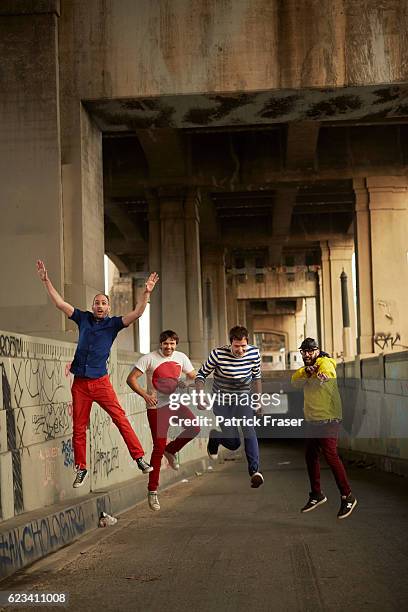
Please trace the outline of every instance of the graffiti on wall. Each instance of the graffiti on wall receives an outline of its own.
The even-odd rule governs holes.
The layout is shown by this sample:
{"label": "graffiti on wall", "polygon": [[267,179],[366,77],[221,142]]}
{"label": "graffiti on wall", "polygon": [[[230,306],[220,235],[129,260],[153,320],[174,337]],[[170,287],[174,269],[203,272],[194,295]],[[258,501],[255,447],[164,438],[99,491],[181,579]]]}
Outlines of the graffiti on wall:
{"label": "graffiti on wall", "polygon": [[62,440],[61,445],[61,453],[63,457],[64,463],[64,467],[73,467],[74,465],[74,452],[71,438],[70,438],[66,440]]}
{"label": "graffiti on wall", "polygon": [[[12,454],[13,495],[14,497],[14,510],[15,514],[22,512],[24,507],[23,500],[22,472],[21,467],[21,456],[17,444],[15,412],[12,408],[11,393],[11,389],[4,364],[0,362],[1,374],[1,379],[3,398],[3,405],[1,408],[6,411],[7,446],[7,450]],[[1,508],[1,497],[0,499],[0,510]]]}
{"label": "graffiti on wall", "polygon": [[69,433],[72,425],[72,402],[58,402],[60,403],[49,404],[41,407],[41,413],[32,415],[33,433],[40,436],[45,441],[51,440]]}
{"label": "graffiti on wall", "polygon": [[91,440],[91,457],[93,469],[93,473],[96,478],[108,477],[115,470],[119,468],[119,449],[112,437],[112,428],[113,424],[109,415],[99,408],[95,408],[92,413]]}
{"label": "graffiti on wall", "polygon": [[32,561],[49,553],[63,545],[67,544],[85,531],[85,520],[82,507],[78,505],[45,518],[32,521],[23,526],[14,529],[0,535],[0,577],[8,575],[10,565],[15,571]]}

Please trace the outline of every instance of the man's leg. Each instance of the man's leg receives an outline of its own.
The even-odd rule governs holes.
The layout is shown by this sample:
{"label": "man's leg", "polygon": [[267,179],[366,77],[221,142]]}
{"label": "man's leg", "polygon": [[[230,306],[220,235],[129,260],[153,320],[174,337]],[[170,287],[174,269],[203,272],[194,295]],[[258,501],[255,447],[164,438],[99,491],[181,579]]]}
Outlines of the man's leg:
{"label": "man's leg", "polygon": [[[248,471],[250,476],[260,471],[259,470],[259,447],[255,427],[249,424],[241,426],[244,438],[245,451],[248,465]],[[235,413],[238,418],[243,419],[255,419],[256,415],[251,406],[242,406],[238,404]]]}
{"label": "man's leg", "polygon": [[357,500],[351,491],[351,489],[344,466],[338,454],[337,445],[338,435],[340,427],[340,423],[331,423],[328,427],[327,437],[322,438],[320,441],[323,453],[328,464],[335,478],[337,486],[341,495],[340,507],[337,516],[338,519],[345,519],[352,513],[357,504]]}
{"label": "man's leg", "polygon": [[[211,430],[210,435],[210,440],[214,440],[218,445],[222,445],[229,450],[233,451],[238,449],[241,443],[238,427],[221,421],[219,424],[221,431]],[[214,415],[224,417],[224,419],[230,419],[234,413],[234,407],[214,404],[213,409]]]}
{"label": "man's leg", "polygon": [[328,437],[319,439],[323,454],[334,476],[336,483],[341,495],[346,497],[351,493],[351,489],[344,466],[338,454],[337,445],[337,435],[334,437]]}
{"label": "man's leg", "polygon": [[181,425],[184,429],[175,440],[171,441],[166,447],[165,450],[173,455],[178,452],[189,442],[200,433],[200,427],[192,425],[185,427],[182,422],[187,419],[192,420],[195,416],[187,406],[181,405],[176,411],[169,409],[171,408],[166,407],[166,411],[168,411],[168,420],[171,416],[175,416],[179,419],[181,419]]}
{"label": "man's leg", "polygon": [[87,386],[88,381],[75,378],[71,389],[73,402],[73,434],[72,438],[74,453],[74,464],[79,469],[83,469],[87,467],[86,454],[86,429],[88,425],[93,400],[88,391]]}
{"label": "man's leg", "polygon": [[113,421],[118,428],[123,438],[131,456],[135,460],[144,456],[144,452],[142,446],[131,425],[124,411],[119,402],[115,392],[107,375],[92,382],[94,400],[110,415]]}
{"label": "man's leg", "polygon": [[167,433],[169,426],[169,416],[166,406],[163,412],[163,408],[151,408],[147,409],[147,416],[151,432],[153,444],[153,448],[150,463],[154,470],[149,475],[148,491],[156,491],[159,485],[159,480],[161,464],[167,442]]}
{"label": "man's leg", "polygon": [[320,472],[320,463],[319,459],[320,451],[320,442],[318,438],[308,437],[306,441],[305,458],[310,482],[311,494],[321,495]]}

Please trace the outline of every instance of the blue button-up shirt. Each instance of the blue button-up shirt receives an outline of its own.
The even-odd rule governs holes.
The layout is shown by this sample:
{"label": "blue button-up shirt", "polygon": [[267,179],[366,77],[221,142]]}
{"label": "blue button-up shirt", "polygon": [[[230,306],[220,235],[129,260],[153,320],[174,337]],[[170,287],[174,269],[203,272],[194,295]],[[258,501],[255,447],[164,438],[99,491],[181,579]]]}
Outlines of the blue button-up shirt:
{"label": "blue button-up shirt", "polygon": [[79,326],[79,337],[78,344],[70,370],[75,376],[95,379],[103,376],[107,374],[107,363],[111,347],[118,333],[125,327],[120,316],[109,317],[99,320],[94,317],[93,313],[87,311],[85,312],[75,308],[74,312],[70,318]]}

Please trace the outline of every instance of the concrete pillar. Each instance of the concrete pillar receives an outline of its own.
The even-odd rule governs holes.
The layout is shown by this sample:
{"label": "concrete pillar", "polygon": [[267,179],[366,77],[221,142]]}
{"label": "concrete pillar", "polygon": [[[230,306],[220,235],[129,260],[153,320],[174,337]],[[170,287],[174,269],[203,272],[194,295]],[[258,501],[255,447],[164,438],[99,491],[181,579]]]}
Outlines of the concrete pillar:
{"label": "concrete pillar", "polygon": [[[2,201],[7,204],[7,214],[3,214],[0,225],[0,273],[2,288],[0,295],[0,316],[2,329],[43,335],[64,330],[65,318],[49,301],[36,275],[35,262],[38,257],[46,261],[52,280],[57,290],[64,293],[63,237],[61,172],[60,111],[58,45],[58,3],[31,2],[30,12],[23,4],[13,3],[7,16],[7,6],[2,8],[0,20],[0,52],[2,60],[0,75],[0,114],[2,118],[0,125],[0,177]],[[80,216],[77,221],[80,227]]]}
{"label": "concrete pillar", "polygon": [[199,226],[199,200],[197,192],[195,190],[188,193],[185,203],[185,238],[186,260],[186,279],[188,330],[188,336],[190,348],[190,359],[200,361],[204,359],[203,332],[203,315],[202,302],[201,269]]}
{"label": "concrete pillar", "polygon": [[247,323],[246,312],[246,300],[238,300],[238,320],[237,325],[238,325],[246,327]]}
{"label": "concrete pillar", "polygon": [[311,337],[316,339],[318,338],[317,319],[317,314],[316,297],[309,297],[305,299],[305,337]]}
{"label": "concrete pillar", "polygon": [[356,281],[357,303],[357,354],[370,354],[374,352],[374,323],[373,300],[372,271],[369,195],[365,179],[358,178],[353,181],[355,196],[355,239],[356,261]]}
{"label": "concrete pillar", "polygon": [[235,275],[229,274],[226,278],[226,283],[227,291],[226,289],[227,311],[227,328],[229,329],[235,325],[237,321],[237,303],[235,285]]}
{"label": "concrete pillar", "polygon": [[62,171],[64,226],[65,297],[70,303],[83,309],[89,308],[95,294],[104,290],[104,214],[103,191],[102,144],[101,132],[83,107],[79,105],[75,110],[70,132],[62,134],[65,145],[65,152]]}
{"label": "concrete pillar", "polygon": [[[374,336],[379,333],[386,339],[385,350],[392,348],[392,344],[399,334],[401,345],[408,345],[408,321],[405,315],[406,307],[406,288],[408,284],[407,236],[408,228],[408,185],[406,177],[391,176],[385,177],[366,177],[365,184],[355,184],[360,208],[356,207],[357,225],[358,267],[359,296],[364,282],[369,290],[368,282],[363,280],[364,268],[371,268],[371,303]],[[371,313],[370,306],[366,300],[365,304],[368,318]],[[370,329],[365,329],[366,336],[362,338],[368,346],[367,333]],[[363,310],[360,314],[360,323],[364,320],[365,313]],[[381,348],[375,345],[374,352],[382,352]],[[367,236],[367,224],[369,228],[369,236]]]}
{"label": "concrete pillar", "polygon": [[155,194],[147,194],[148,206],[149,228],[149,272],[156,271],[159,275],[160,279],[154,291],[150,306],[150,347],[152,351],[159,347],[159,337],[162,330],[163,332],[162,317],[162,296],[161,251],[161,232],[160,209],[160,204],[158,198]]}
{"label": "concrete pillar", "polygon": [[161,276],[162,300],[162,329],[173,329],[179,335],[180,341],[178,346],[179,350],[189,354],[190,350],[188,335],[188,322],[186,276],[185,235],[185,225],[183,200],[180,194],[170,195],[164,194],[160,199],[161,239]]}
{"label": "concrete pillar", "polygon": [[355,309],[354,298],[352,290],[352,257],[354,250],[354,244],[352,239],[349,241],[329,241],[330,257],[332,304],[332,320],[333,354],[336,356],[343,353],[343,325],[342,310],[341,281],[340,279],[342,271],[344,270],[349,280],[348,287],[348,299],[350,315],[351,339],[350,356],[356,355],[356,342]]}
{"label": "concrete pillar", "polygon": [[225,263],[224,248],[215,246],[207,246],[202,249],[202,274],[203,296],[204,324],[204,333],[208,350],[210,350],[216,346],[225,345],[228,341],[227,316],[226,282],[225,271]]}
{"label": "concrete pillar", "polygon": [[327,242],[320,242],[321,248],[321,293],[322,329],[323,343],[321,348],[332,354],[333,352],[333,337],[332,308],[331,285],[331,276],[329,250]]}
{"label": "concrete pillar", "polygon": [[[324,332],[325,342],[322,348],[336,357],[343,353],[342,314],[341,286],[340,277],[343,269],[351,281],[352,277],[352,258],[354,247],[352,240],[348,241],[332,241],[321,243],[322,255],[322,279]],[[350,310],[352,345],[350,349],[353,356],[356,352],[355,345],[355,339],[356,335],[355,324],[355,316],[354,297],[352,291],[352,287],[350,282],[348,286],[348,299]]]}
{"label": "concrete pillar", "polygon": [[[109,293],[111,308],[111,314],[117,316],[125,314],[132,310],[134,304],[133,281],[132,277],[128,275],[124,275],[120,276],[118,272],[114,275],[112,286]],[[134,329],[137,328],[137,321],[135,324],[125,329],[118,335],[117,342],[117,348],[123,350],[132,351],[136,350],[134,342]]]}

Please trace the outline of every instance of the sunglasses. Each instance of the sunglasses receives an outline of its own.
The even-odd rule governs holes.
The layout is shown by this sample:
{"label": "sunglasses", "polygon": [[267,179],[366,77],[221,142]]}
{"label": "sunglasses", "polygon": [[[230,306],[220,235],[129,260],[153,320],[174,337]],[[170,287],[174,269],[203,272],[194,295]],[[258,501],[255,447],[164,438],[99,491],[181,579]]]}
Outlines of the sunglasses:
{"label": "sunglasses", "polygon": [[301,354],[312,354],[316,351],[320,349],[317,348],[315,349],[306,350],[302,349],[300,350]]}

